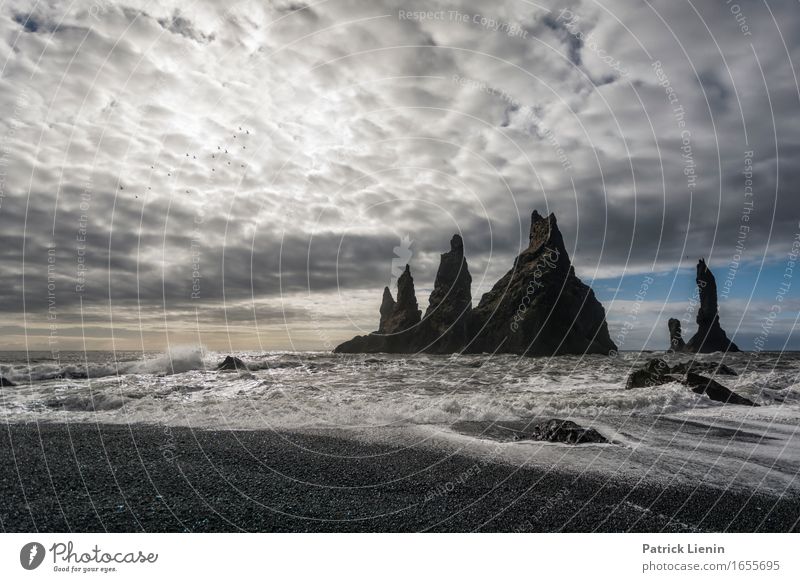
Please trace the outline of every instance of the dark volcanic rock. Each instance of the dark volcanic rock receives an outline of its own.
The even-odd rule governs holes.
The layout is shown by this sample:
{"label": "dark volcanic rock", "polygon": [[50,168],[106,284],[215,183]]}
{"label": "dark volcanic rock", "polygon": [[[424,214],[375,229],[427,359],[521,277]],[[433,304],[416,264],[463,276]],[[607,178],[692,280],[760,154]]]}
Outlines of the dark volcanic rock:
{"label": "dark volcanic rock", "polygon": [[334,349],[334,353],[348,353],[352,354],[359,353],[380,353],[389,351],[385,336],[376,332],[368,335],[357,336],[341,344]]}
{"label": "dark volcanic rock", "polygon": [[625,388],[627,389],[651,387],[662,385],[674,381],[674,379],[664,376],[655,375],[645,370],[635,370],[628,376]]}
{"label": "dark volcanic rock", "polygon": [[217,366],[217,371],[247,371],[248,367],[246,365],[242,360],[236,357],[230,356],[226,356],[224,360]]}
{"label": "dark volcanic rock", "polygon": [[558,442],[570,444],[595,443],[607,443],[607,439],[594,429],[586,429],[569,420],[554,419],[550,419],[531,428],[529,438],[535,440],[551,442]]}
{"label": "dark volcanic rock", "polygon": [[0,387],[12,387],[16,386],[16,384],[9,380],[1,376],[0,377]]}
{"label": "dark volcanic rock", "polygon": [[652,387],[679,381],[679,379],[668,375],[671,371],[667,362],[660,358],[656,358],[651,360],[641,369],[633,371],[629,376],[626,382],[626,389]]}
{"label": "dark volcanic rock", "polygon": [[617,349],[609,336],[604,310],[591,289],[576,277],[554,215],[545,218],[533,211],[528,248],[515,259],[513,268],[484,295],[476,308],[472,308],[471,285],[472,281],[464,254],[464,245],[460,236],[453,235],[450,251],[443,253],[425,317],[421,318],[409,266],[398,280],[397,302],[393,301],[389,290],[385,288],[380,313],[379,331],[366,336],[359,336],[338,346],[334,351],[340,353],[411,353],[422,351],[437,353],[475,353],[492,352],[542,356],[591,353],[608,354]]}
{"label": "dark volcanic rock", "polygon": [[669,351],[678,352],[686,351],[686,345],[682,337],[681,325],[680,320],[673,318],[668,320],[668,325],[670,340],[670,344]]}
{"label": "dark volcanic rock", "polygon": [[694,377],[701,377],[696,373],[701,372],[724,375],[738,375],[734,370],[723,364],[715,362],[701,362],[697,361],[681,362],[671,366],[664,360],[660,358],[655,358],[648,361],[643,368],[633,371],[629,376],[626,382],[626,389],[657,386],[671,382],[687,382],[680,377],[690,373]]}
{"label": "dark volcanic rock", "polygon": [[397,300],[392,311],[384,321],[384,334],[397,334],[405,331],[417,325],[421,320],[421,315],[415,293],[414,282],[408,264],[404,271],[398,279],[398,285]]}
{"label": "dark volcanic rock", "polygon": [[333,350],[337,353],[377,353],[381,352],[400,353],[412,353],[417,351],[419,342],[417,338],[418,326],[421,320],[421,315],[415,293],[413,278],[410,273],[410,268],[407,264],[404,272],[398,279],[397,302],[394,301],[388,288],[384,289],[383,299],[380,309],[380,317],[379,330],[368,335],[358,336],[341,344]]}
{"label": "dark volcanic rock", "polygon": [[472,280],[465,257],[462,237],[456,234],[450,241],[451,251],[442,254],[433,289],[421,328],[418,342],[425,351],[437,353],[452,353],[464,346],[467,340],[468,324],[472,306],[471,286]]}
{"label": "dark volcanic rock", "polygon": [[737,394],[714,380],[689,371],[686,376],[684,384],[690,387],[694,393],[707,395],[710,399],[730,404],[753,406],[759,406],[759,405],[744,397]]}
{"label": "dark volcanic rock", "polygon": [[660,358],[653,358],[645,364],[644,370],[654,375],[661,376],[668,374],[673,371],[670,367],[668,363],[664,360]]}
{"label": "dark volcanic rock", "polygon": [[460,421],[451,425],[451,429],[462,434],[483,439],[490,439],[502,442],[533,441],[559,442],[569,444],[596,443],[607,443],[607,439],[594,429],[586,429],[571,421],[559,419],[551,419],[538,422],[513,420],[503,421]]}
{"label": "dark volcanic rock", "polygon": [[[643,368],[633,371],[629,376],[626,383],[626,389],[652,387],[674,382],[680,382],[689,387],[697,394],[704,394],[713,400],[733,404],[753,406],[759,406],[748,399],[737,394],[710,378],[696,374],[697,370],[709,367],[713,370],[727,369],[734,374],[733,370],[724,365],[712,362],[694,362],[680,363],[671,367],[664,359],[654,358],[646,363]],[[686,373],[682,379],[673,374]]]}
{"label": "dark volcanic rock", "polygon": [[696,281],[699,289],[700,303],[696,319],[699,329],[687,344],[687,349],[692,352],[699,353],[709,353],[719,351],[725,352],[727,351],[738,352],[739,348],[729,339],[719,323],[718,305],[716,281],[713,274],[707,266],[704,260],[700,259],[697,266]]}
{"label": "dark volcanic rock", "polygon": [[396,304],[391,294],[389,287],[384,287],[383,297],[380,309],[380,319],[378,333],[386,333],[386,325],[388,320],[391,316],[396,308]]}
{"label": "dark volcanic rock", "polygon": [[529,247],[516,258],[513,268],[495,284],[491,291],[483,295],[471,318],[471,334],[474,338],[468,352],[500,352],[541,356],[593,353],[608,354],[617,349],[609,336],[604,310],[591,289],[576,277],[554,215],[545,218],[533,211]]}

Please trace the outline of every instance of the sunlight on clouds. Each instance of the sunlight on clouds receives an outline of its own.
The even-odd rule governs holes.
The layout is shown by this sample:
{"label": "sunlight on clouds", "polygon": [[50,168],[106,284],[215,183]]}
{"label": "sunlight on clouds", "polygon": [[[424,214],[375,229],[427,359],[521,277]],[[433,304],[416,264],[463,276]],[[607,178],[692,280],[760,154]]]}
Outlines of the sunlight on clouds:
{"label": "sunlight on clouds", "polygon": [[[754,39],[771,92],[768,101],[749,45],[715,6],[698,7],[725,53],[726,63],[710,48],[708,33],[695,17],[680,46],[648,5],[575,3],[570,9],[577,19],[566,22],[559,4],[458,2],[458,12],[515,24],[526,34],[509,35],[474,21],[400,19],[396,3],[331,1],[304,7],[285,2],[192,2],[104,1],[9,3],[0,10],[5,63],[0,102],[10,114],[0,124],[14,170],[5,177],[0,228],[9,241],[0,269],[9,281],[21,276],[21,240],[25,240],[28,311],[41,312],[48,244],[57,247],[59,307],[64,316],[75,309],[75,227],[83,214],[88,224],[88,296],[109,312],[158,308],[179,316],[199,305],[191,297],[193,262],[199,257],[203,307],[211,307],[222,299],[271,301],[304,288],[323,294],[371,289],[368,304],[381,291],[398,239],[414,239],[412,263],[420,289],[431,287],[439,256],[453,232],[462,233],[473,274],[475,300],[509,265],[527,239],[528,217],[533,208],[556,212],[579,275],[587,280],[670,269],[704,254],[723,266],[734,250],[739,219],[744,121],[762,193],[752,220],[746,260],[781,259],[796,232],[797,198],[773,195],[777,185],[792,191],[797,165],[786,163],[776,179],[775,128],[759,113],[773,108],[782,121],[778,139],[785,156],[797,151],[787,136],[796,131],[796,87],[784,73],[786,54],[775,53],[775,44]],[[651,63],[658,59],[678,95],[692,133],[699,187],[689,192],[681,156],[681,134]],[[22,287],[15,284],[0,294],[3,311],[21,310]],[[669,4],[657,8],[666,21],[684,19],[686,8]],[[798,26],[794,15],[774,7],[788,35]],[[366,303],[353,318],[361,326],[373,326]],[[409,2],[408,10],[437,8],[429,3]],[[612,55],[624,69],[609,67],[602,55]],[[755,28],[765,16],[762,10],[750,17]]]}

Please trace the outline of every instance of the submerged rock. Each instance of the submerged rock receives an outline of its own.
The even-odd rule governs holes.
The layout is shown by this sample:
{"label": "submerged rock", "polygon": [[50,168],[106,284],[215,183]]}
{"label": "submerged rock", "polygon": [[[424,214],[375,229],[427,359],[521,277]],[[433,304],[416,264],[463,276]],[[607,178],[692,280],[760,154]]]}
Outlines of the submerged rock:
{"label": "submerged rock", "polygon": [[739,348],[729,339],[719,322],[717,290],[715,278],[703,259],[700,259],[697,266],[696,280],[700,298],[700,305],[696,319],[698,326],[698,331],[689,341],[686,346],[689,351],[696,353],[727,352],[738,352]]}
{"label": "submerged rock", "polygon": [[647,362],[644,368],[633,371],[628,377],[626,383],[626,389],[653,387],[673,382],[681,381],[678,379],[669,375],[671,370],[667,362],[660,358],[656,358]]}
{"label": "submerged rock", "polygon": [[17,385],[13,382],[1,376],[0,377],[0,387],[13,387]]}
{"label": "submerged rock", "polygon": [[654,375],[662,376],[668,374],[673,371],[670,367],[668,363],[664,360],[660,358],[653,358],[645,364],[644,370]]}
{"label": "submerged rock", "polygon": [[633,371],[628,377],[626,384],[626,389],[657,386],[673,382],[679,382],[686,383],[685,377],[688,373],[698,377],[698,372],[726,375],[738,375],[735,371],[722,363],[693,361],[683,362],[671,366],[662,358],[653,358],[646,363],[643,368]]}
{"label": "submerged rock", "polygon": [[598,443],[610,442],[594,429],[584,428],[571,421],[553,418],[539,422],[514,420],[502,421],[459,421],[450,426],[452,430],[475,438],[490,439],[502,442],[533,441],[559,442],[569,444]]}
{"label": "submerged rock", "polygon": [[689,371],[683,383],[690,387],[692,391],[698,394],[704,394],[713,400],[729,404],[752,406],[760,406],[745,397],[739,395],[714,380]]}
{"label": "submerged rock", "polygon": [[570,444],[597,443],[606,443],[609,441],[593,428],[584,428],[569,420],[555,419],[551,419],[536,425],[531,428],[529,438],[540,441],[555,442]]}
{"label": "submerged rock", "polygon": [[215,368],[219,371],[247,371],[248,369],[247,365],[240,359],[229,355]]}

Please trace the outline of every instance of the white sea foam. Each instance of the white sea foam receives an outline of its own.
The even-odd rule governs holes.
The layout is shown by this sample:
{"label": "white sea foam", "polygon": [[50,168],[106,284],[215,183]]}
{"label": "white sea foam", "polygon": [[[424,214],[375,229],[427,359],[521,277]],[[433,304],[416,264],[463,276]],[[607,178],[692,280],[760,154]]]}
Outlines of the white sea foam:
{"label": "white sea foam", "polygon": [[165,353],[155,357],[136,362],[124,362],[118,367],[121,374],[179,374],[195,370],[201,370],[205,369],[204,355],[206,350],[199,346],[175,346]]}
{"label": "white sea foam", "polygon": [[141,357],[102,354],[76,355],[64,364],[20,359],[0,363],[0,374],[20,385],[0,389],[0,411],[6,421],[51,421],[168,424],[202,428],[303,430],[336,428],[372,435],[402,434],[410,438],[475,453],[488,445],[475,436],[454,435],[449,427],[457,421],[485,422],[563,417],[597,429],[615,443],[602,449],[518,443],[503,449],[506,462],[541,463],[627,475],[648,475],[664,480],[699,474],[712,481],[737,485],[758,483],[760,487],[797,489],[794,478],[800,467],[800,357],[796,354],[767,354],[754,361],[747,353],[725,358],[725,363],[745,373],[716,379],[763,406],[759,407],[726,406],[697,394],[676,382],[652,388],[625,390],[625,379],[632,368],[643,362],[632,353],[616,359],[595,356],[545,359],[477,356],[453,357],[340,356],[327,353],[237,353],[248,365],[250,371],[218,372],[214,369],[225,355],[190,346]]}

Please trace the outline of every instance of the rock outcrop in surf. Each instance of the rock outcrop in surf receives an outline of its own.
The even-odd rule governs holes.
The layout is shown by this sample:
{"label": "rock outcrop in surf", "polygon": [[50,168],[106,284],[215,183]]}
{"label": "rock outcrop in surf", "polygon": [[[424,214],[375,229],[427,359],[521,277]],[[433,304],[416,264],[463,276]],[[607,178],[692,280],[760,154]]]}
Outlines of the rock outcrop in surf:
{"label": "rock outcrop in surf", "polygon": [[536,441],[576,445],[592,443],[609,443],[608,439],[593,428],[585,428],[572,421],[558,418],[537,421],[531,420],[518,421],[514,420],[502,421],[461,421],[453,423],[449,428],[464,435],[503,442]]}
{"label": "rock outcrop in surf", "polygon": [[219,363],[216,369],[219,371],[247,371],[248,367],[240,358],[233,356],[227,355],[223,361]]}
{"label": "rock outcrop in surf", "polygon": [[551,419],[533,426],[530,431],[528,438],[538,441],[557,442],[569,444],[600,443],[606,443],[609,441],[596,430],[592,428],[585,428],[578,425],[573,421],[558,419]]}
{"label": "rock outcrop in surf", "polygon": [[590,288],[575,275],[554,214],[544,217],[533,211],[528,246],[516,259],[510,271],[472,308],[471,285],[472,280],[464,253],[464,243],[459,235],[452,236],[450,251],[442,254],[435,282],[424,317],[420,317],[409,266],[398,281],[398,298],[395,304],[388,288],[384,289],[378,331],[344,342],[334,350],[339,353],[419,353],[510,353],[535,356],[548,356],[564,354],[608,354],[617,349],[608,332],[604,309]]}
{"label": "rock outcrop in surf", "polygon": [[692,372],[688,372],[683,382],[687,386],[694,392],[698,394],[705,394],[709,399],[729,404],[752,406],[760,406],[751,400],[736,393],[712,379]]}
{"label": "rock outcrop in surf", "polygon": [[701,375],[699,371],[709,372],[713,375],[728,375],[737,376],[736,371],[721,363],[713,362],[701,362],[694,360],[687,362],[681,362],[671,366],[664,360],[660,358],[650,359],[642,368],[633,371],[627,378],[625,389],[651,388],[670,383],[680,383],[688,387],[697,394],[704,395],[713,400],[729,404],[752,406],[760,406],[751,400],[732,391],[712,378]]}

